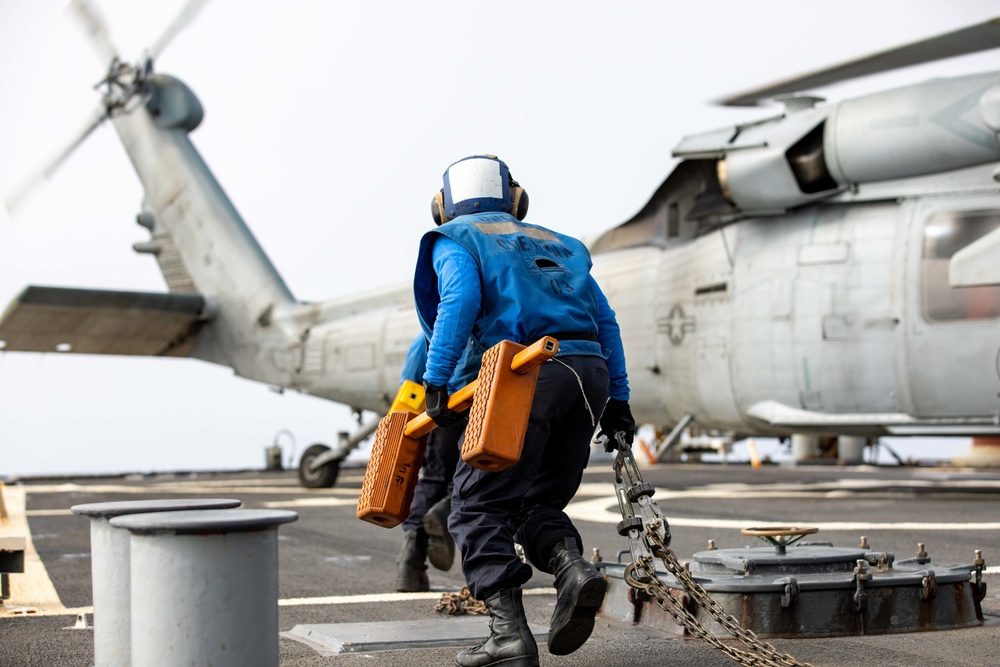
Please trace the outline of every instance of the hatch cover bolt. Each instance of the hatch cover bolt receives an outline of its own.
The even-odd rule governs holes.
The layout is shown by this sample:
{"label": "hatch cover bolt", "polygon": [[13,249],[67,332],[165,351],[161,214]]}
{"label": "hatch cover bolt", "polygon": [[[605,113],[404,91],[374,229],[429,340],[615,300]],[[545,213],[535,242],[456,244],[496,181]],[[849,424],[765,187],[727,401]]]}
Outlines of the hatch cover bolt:
{"label": "hatch cover bolt", "polygon": [[933,571],[928,571],[921,579],[922,590],[921,593],[921,599],[924,601],[931,601],[936,597],[937,589],[936,577]]}
{"label": "hatch cover bolt", "polygon": [[864,549],[869,549],[870,547],[866,536],[862,536],[861,535],[859,548]]}
{"label": "hatch cover bolt", "polygon": [[920,558],[924,558],[928,555],[925,549],[925,543],[918,543],[918,551],[916,557]]}
{"label": "hatch cover bolt", "polygon": [[715,550],[717,549],[715,541],[713,539],[709,539],[707,549],[710,550]]}
{"label": "hatch cover bolt", "polygon": [[856,588],[853,598],[856,612],[860,614],[866,610],[868,598],[865,588],[864,582],[868,580],[870,576],[867,571],[866,562],[864,559],[858,559],[856,568],[854,569]]}
{"label": "hatch cover bolt", "polygon": [[975,552],[975,557],[973,564],[975,568],[972,579],[971,586],[973,599],[977,606],[977,611],[979,608],[979,603],[985,598],[987,586],[982,577],[985,567],[985,561],[982,557],[982,551],[977,549]]}
{"label": "hatch cover bolt", "polygon": [[594,547],[593,550],[593,554],[591,560],[592,562],[597,563],[602,561],[602,559],[599,548]]}
{"label": "hatch cover bolt", "polygon": [[799,593],[799,587],[795,578],[790,578],[785,584],[781,602],[781,607],[786,609],[791,607],[795,602]]}

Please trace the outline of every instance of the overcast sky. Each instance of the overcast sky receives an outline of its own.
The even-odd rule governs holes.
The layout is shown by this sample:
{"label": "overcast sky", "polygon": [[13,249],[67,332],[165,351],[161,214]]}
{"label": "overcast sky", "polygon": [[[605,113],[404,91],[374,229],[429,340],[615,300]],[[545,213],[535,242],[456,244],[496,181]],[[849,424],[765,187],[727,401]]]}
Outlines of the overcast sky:
{"label": "overcast sky", "polygon": [[[773,109],[722,109],[709,103],[720,96],[998,16],[998,0],[755,2],[374,2],[213,0],[157,60],[156,70],[183,78],[201,99],[207,116],[191,138],[295,295],[312,302],[410,280],[418,238],[431,224],[428,204],[448,163],[479,151],[499,154],[531,195],[531,220],[581,237],[618,224],[639,210],[674,166],[671,150],[683,136],[772,115]],[[260,467],[276,431],[289,429],[297,441],[297,451],[351,426],[346,407],[294,393],[276,394],[223,368],[192,360],[0,353],[0,475]],[[88,139],[13,221],[0,210],[0,310],[27,284],[151,291],[166,289],[154,259],[130,250],[147,233],[133,222],[143,195],[112,127],[104,125]],[[59,1],[0,0],[0,188],[7,193],[72,135],[100,100],[93,87],[106,69]],[[151,44],[184,2],[96,1],[122,54],[132,60]],[[938,76],[1000,69],[1000,52],[994,51],[819,90],[829,101]],[[282,438],[286,459],[292,458],[291,439]]]}

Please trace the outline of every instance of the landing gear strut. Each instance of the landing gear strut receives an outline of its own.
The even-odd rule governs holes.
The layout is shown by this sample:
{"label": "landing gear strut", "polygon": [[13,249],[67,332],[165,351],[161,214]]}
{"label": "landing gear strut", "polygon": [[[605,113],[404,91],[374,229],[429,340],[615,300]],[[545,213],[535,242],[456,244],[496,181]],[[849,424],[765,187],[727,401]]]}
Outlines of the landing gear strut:
{"label": "landing gear strut", "polygon": [[369,422],[361,426],[353,435],[343,432],[339,433],[337,448],[332,448],[320,443],[313,444],[307,448],[301,457],[298,468],[298,476],[301,484],[307,488],[330,488],[335,484],[338,477],[341,464],[350,452],[375,431],[380,418],[376,417]]}

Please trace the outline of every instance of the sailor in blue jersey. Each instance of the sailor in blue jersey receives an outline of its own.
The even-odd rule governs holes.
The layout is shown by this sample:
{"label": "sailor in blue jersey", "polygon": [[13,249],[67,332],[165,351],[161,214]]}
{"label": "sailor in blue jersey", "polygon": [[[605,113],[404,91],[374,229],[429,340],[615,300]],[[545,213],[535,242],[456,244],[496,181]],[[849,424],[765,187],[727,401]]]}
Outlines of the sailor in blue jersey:
{"label": "sailor in blue jersey", "polygon": [[[455,544],[447,529],[447,522],[451,507],[450,496],[453,476],[460,453],[459,444],[465,425],[457,424],[446,427],[439,427],[429,434],[420,475],[416,485],[408,516],[402,525],[404,542],[397,564],[395,590],[403,592],[430,591],[427,569],[428,560],[436,569],[448,571],[454,560]],[[401,383],[406,380],[422,384],[426,361],[427,341],[421,332],[413,341],[406,357],[401,375]]]}
{"label": "sailor in blue jersey", "polygon": [[532,566],[554,575],[558,596],[548,635],[548,651],[561,655],[577,650],[590,635],[607,583],[584,557],[581,536],[563,510],[578,489],[598,422],[605,433],[624,432],[629,443],[634,435],[623,347],[615,315],[591,274],[590,254],[581,241],[524,221],[528,197],[496,156],[473,156],[452,164],[444,174],[444,186],[431,205],[437,227],[421,240],[414,282],[417,312],[429,344],[425,382],[428,414],[439,424],[459,423],[462,418],[447,409],[448,395],[476,377],[484,350],[505,339],[526,345],[547,334],[560,340],[559,355],[541,366],[521,456],[517,464],[501,472],[482,472],[460,461],[456,470],[449,527],[459,546],[465,579],[474,597],[484,601],[491,615],[491,635],[481,646],[459,653],[455,661],[462,667],[530,667],[538,664],[537,647],[525,621],[520,587],[531,577],[532,569],[517,557],[513,542],[521,543]]}

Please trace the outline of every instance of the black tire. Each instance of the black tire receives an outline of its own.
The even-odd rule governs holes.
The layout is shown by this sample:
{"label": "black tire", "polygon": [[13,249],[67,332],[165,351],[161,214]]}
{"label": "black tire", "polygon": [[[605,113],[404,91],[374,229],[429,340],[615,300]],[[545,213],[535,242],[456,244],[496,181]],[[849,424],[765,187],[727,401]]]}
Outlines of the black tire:
{"label": "black tire", "polygon": [[328,446],[321,444],[313,444],[307,448],[301,457],[298,469],[298,476],[301,484],[307,488],[329,488],[334,486],[339,475],[340,461],[336,460],[325,464],[316,470],[310,471],[309,466],[311,462],[324,453],[330,450]]}

